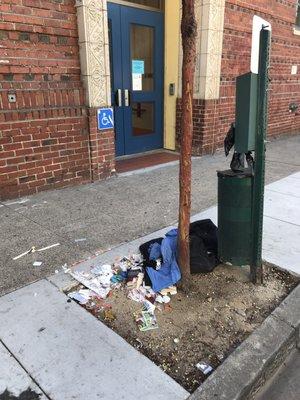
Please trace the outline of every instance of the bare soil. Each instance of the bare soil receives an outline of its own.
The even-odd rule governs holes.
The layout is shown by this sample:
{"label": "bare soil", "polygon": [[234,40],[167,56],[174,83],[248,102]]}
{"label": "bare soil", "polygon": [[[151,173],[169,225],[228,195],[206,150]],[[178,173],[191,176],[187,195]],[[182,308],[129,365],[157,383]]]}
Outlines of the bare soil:
{"label": "bare soil", "polygon": [[167,307],[161,306],[155,310],[159,328],[155,330],[140,333],[133,314],[141,309],[141,305],[127,298],[127,292],[125,288],[113,291],[111,296],[105,301],[113,307],[104,319],[104,313],[97,315],[100,319],[132,345],[161,368],[188,391],[192,392],[205,380],[206,376],[196,368],[196,364],[201,361],[207,362],[215,369],[279,304],[298,283],[299,279],[270,266],[264,266],[264,283],[260,285],[253,285],[249,280],[249,271],[247,267],[242,268],[220,265],[211,273],[192,276],[191,288],[188,294],[179,291],[176,295],[171,296],[171,301]]}

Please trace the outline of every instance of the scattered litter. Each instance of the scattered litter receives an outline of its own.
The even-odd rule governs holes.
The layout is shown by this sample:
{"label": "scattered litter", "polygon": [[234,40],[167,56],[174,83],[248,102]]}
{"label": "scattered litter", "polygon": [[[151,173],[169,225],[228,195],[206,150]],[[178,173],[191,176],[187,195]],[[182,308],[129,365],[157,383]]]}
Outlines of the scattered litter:
{"label": "scattered litter", "polygon": [[204,362],[200,362],[196,364],[196,368],[198,369],[206,375],[213,371],[213,367],[208,364]]}
{"label": "scattered litter", "polygon": [[16,204],[23,204],[29,201],[29,199],[23,199],[21,200],[8,203],[5,204],[8,206]]}
{"label": "scattered litter", "polygon": [[140,272],[141,273],[138,273],[136,284],[137,289],[139,289],[141,286],[143,282],[144,278],[144,273]]}
{"label": "scattered litter", "polygon": [[100,298],[105,299],[110,291],[111,290],[109,286],[107,287],[103,287],[101,282],[99,281],[99,277],[93,277],[95,276],[88,273],[73,271],[75,272],[69,272],[71,276],[86,287],[94,292],[100,296]]}
{"label": "scattered litter", "polygon": [[36,251],[34,246],[32,247],[28,250],[21,254],[13,258],[13,260],[16,260],[28,254],[32,253]]}
{"label": "scattered litter", "polygon": [[147,331],[151,330],[156,329],[158,328],[157,321],[155,315],[147,311],[142,311],[134,316],[137,318],[135,319],[140,331],[144,332]]}
{"label": "scattered litter", "polygon": [[35,246],[33,246],[28,250],[21,254],[13,258],[13,260],[17,260],[22,257],[29,254],[36,252],[39,252],[47,250],[51,248],[56,247],[60,245],[60,243],[58,243],[42,248],[38,249],[37,250]]}
{"label": "scattered litter", "polygon": [[137,302],[141,302],[145,301],[145,296],[146,292],[144,288],[142,287],[138,288],[140,289],[132,289],[128,294],[128,298],[132,300]]}
{"label": "scattered litter", "polygon": [[30,207],[33,208],[40,207],[44,205],[45,204],[47,204],[47,201],[44,201],[41,203],[34,204]]}
{"label": "scattered litter", "polygon": [[[104,304],[104,300],[109,296],[111,296],[114,290],[121,289],[125,290],[128,298],[143,305],[140,312],[134,315],[139,328],[142,331],[157,329],[158,325],[155,315],[155,310],[171,312],[172,308],[169,303],[172,300],[168,294],[174,295],[178,292],[176,286],[171,286],[156,293],[152,288],[151,281],[147,272],[148,267],[145,267],[143,259],[140,254],[133,254],[128,256],[116,258],[114,264],[93,265],[89,272],[81,271],[72,271],[65,265],[61,268],[86,288],[69,293],[69,296],[81,304],[98,318],[112,322],[116,317],[111,309],[111,305]],[[154,264],[157,271],[161,270],[163,265],[161,259],[156,258]]]}
{"label": "scattered litter", "polygon": [[60,272],[57,270],[55,270],[55,274],[58,274]]}
{"label": "scattered litter", "polygon": [[34,294],[34,297],[38,296],[37,295],[36,291]]}
{"label": "scattered litter", "polygon": [[172,312],[172,306],[169,304],[164,304],[164,311],[167,312]]}
{"label": "scattered litter", "polygon": [[161,304],[166,304],[170,302],[171,298],[169,296],[165,295],[164,296],[158,295],[155,300],[157,302]]}
{"label": "scattered litter", "polygon": [[78,238],[80,239],[75,239],[74,242],[76,243],[83,242],[87,240],[86,238]]}
{"label": "scattered litter", "polygon": [[150,312],[148,313],[154,314],[155,308],[156,308],[155,305],[148,300],[145,300],[143,303],[143,308],[144,310]]}
{"label": "scattered litter", "polygon": [[66,273],[70,273],[71,271],[70,267],[69,269],[67,265],[68,264],[64,264],[63,266],[62,264],[62,268],[65,274]]}
{"label": "scattered litter", "polygon": [[171,295],[176,295],[177,293],[177,287],[175,286],[170,286],[170,287],[163,289],[160,291],[161,295],[165,296],[166,295],[170,294]]}
{"label": "scattered litter", "polygon": [[106,309],[108,310],[104,310],[103,317],[104,315],[104,320],[106,320],[110,322],[113,322],[116,318],[116,316],[111,309]]}
{"label": "scattered litter", "polygon": [[41,266],[43,262],[39,261],[35,261],[34,263],[33,261],[33,266],[36,267],[40,267]]}
{"label": "scattered litter", "polygon": [[180,338],[174,338],[174,340],[173,340],[175,344],[178,344],[180,340],[178,339]]}
{"label": "scattered litter", "polygon": [[56,244],[51,245],[35,250],[38,252],[44,251],[58,246],[60,245],[60,243],[56,243]]}
{"label": "scattered litter", "polygon": [[166,304],[170,302],[171,300],[172,299],[168,296],[167,295],[163,296],[163,303]]}
{"label": "scattered litter", "polygon": [[71,292],[67,295],[71,298],[77,301],[81,304],[86,304],[94,295],[95,297],[95,293],[88,289],[81,289],[78,291]]}

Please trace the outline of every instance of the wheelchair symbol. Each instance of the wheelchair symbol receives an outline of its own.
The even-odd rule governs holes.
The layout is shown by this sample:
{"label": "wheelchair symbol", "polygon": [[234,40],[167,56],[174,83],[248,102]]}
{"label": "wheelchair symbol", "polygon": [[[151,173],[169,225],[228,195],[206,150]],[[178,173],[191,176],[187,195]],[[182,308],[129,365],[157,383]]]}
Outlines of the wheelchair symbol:
{"label": "wheelchair symbol", "polygon": [[110,129],[114,127],[113,109],[111,108],[106,108],[102,109],[99,109],[97,118],[98,120],[98,129],[101,130]]}
{"label": "wheelchair symbol", "polygon": [[110,115],[107,116],[105,112],[104,112],[102,116],[101,123],[102,126],[104,127],[108,125],[113,125],[113,121]]}

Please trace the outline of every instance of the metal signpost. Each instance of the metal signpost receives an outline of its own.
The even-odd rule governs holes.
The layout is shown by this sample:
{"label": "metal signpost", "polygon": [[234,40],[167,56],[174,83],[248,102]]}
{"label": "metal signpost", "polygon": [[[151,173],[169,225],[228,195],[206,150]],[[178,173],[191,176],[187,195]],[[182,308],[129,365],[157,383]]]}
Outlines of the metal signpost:
{"label": "metal signpost", "polygon": [[259,59],[258,76],[258,91],[257,114],[256,128],[255,147],[255,159],[254,168],[253,187],[252,210],[252,242],[251,261],[250,265],[251,269],[251,280],[256,283],[262,282],[262,246],[263,224],[264,193],[265,175],[265,146],[267,125],[268,105],[268,89],[269,79],[268,75],[271,31],[263,27],[260,33]]}
{"label": "metal signpost", "polygon": [[[254,283],[262,283],[262,247],[264,196],[265,172],[265,150],[268,107],[268,86],[269,80],[268,73],[270,58],[271,25],[258,16],[254,16],[253,21],[252,51],[251,58],[251,72],[237,77],[236,86],[236,112],[235,125],[231,127],[225,140],[225,154],[227,155],[233,145],[235,150],[230,170],[218,172],[218,250],[220,261],[229,262],[236,265],[250,265],[251,279]],[[244,166],[244,158],[246,154],[248,168]],[[251,154],[254,150],[254,161]]]}

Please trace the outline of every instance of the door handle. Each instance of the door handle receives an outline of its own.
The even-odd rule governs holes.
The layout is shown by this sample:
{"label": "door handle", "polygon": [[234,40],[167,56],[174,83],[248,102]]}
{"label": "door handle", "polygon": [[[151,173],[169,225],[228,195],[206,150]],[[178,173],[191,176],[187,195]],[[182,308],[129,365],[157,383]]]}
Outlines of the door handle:
{"label": "door handle", "polygon": [[122,91],[121,89],[117,89],[115,96],[116,105],[119,107],[123,106],[122,105]]}
{"label": "door handle", "polygon": [[124,92],[124,102],[126,107],[130,106],[130,91],[127,89],[125,89]]}

